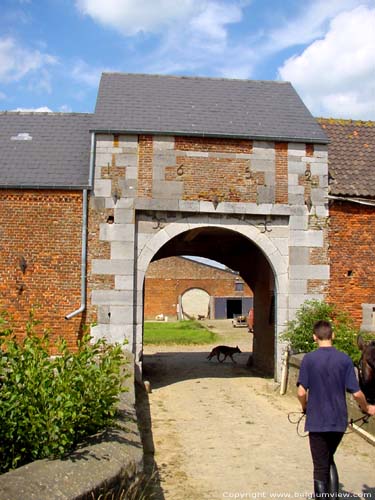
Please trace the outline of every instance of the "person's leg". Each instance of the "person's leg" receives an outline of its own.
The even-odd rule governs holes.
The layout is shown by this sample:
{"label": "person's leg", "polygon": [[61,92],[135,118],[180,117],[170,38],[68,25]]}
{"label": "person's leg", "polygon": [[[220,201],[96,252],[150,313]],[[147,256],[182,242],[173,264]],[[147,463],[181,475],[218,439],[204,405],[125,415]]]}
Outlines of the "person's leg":
{"label": "person's leg", "polygon": [[331,498],[336,499],[338,498],[339,486],[339,478],[335,462],[334,461],[334,456],[335,452],[343,437],[343,433],[331,432],[333,433],[327,433],[327,440],[329,449],[330,457],[330,467],[329,474],[328,491],[331,495]]}
{"label": "person's leg", "polygon": [[330,452],[325,433],[318,433],[310,432],[309,435],[310,448],[313,464],[314,494],[315,492],[315,499],[324,498],[328,491],[330,463]]}

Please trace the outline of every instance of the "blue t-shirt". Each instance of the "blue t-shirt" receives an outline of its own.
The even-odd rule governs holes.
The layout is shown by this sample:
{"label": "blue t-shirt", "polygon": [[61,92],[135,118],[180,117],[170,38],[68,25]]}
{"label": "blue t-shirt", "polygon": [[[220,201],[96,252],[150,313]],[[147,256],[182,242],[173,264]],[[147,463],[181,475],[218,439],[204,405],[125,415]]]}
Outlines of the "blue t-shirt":
{"label": "blue t-shirt", "polygon": [[360,390],[355,374],[353,363],[350,357],[332,347],[321,347],[314,351],[306,354],[302,360],[297,385],[302,385],[308,392],[305,430],[309,432],[345,432],[348,420],[345,392],[355,393]]}

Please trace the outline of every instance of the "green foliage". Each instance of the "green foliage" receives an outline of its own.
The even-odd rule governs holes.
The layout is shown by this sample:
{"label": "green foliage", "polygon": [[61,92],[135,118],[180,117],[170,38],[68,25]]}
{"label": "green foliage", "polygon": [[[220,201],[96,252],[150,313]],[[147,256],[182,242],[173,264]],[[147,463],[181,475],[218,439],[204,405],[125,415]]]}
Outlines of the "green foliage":
{"label": "green foliage", "polygon": [[147,346],[151,344],[158,345],[164,344],[195,345],[214,343],[217,338],[216,334],[208,330],[200,323],[196,321],[181,321],[177,322],[146,322],[144,325],[144,342]]}
{"label": "green foliage", "polygon": [[50,348],[47,334],[41,338],[32,333],[36,323],[32,312],[26,328],[26,335],[22,343],[16,341],[12,335],[4,313],[0,318],[0,473],[37,459],[49,457],[60,457],[72,449],[86,437],[109,425],[115,414],[119,395],[122,390],[124,377],[122,369],[124,359],[122,347],[109,345],[102,341],[91,344],[90,337],[86,335],[80,343],[76,352],[70,352],[65,341],[61,341],[58,347],[58,355],[52,359],[49,354]]}
{"label": "green foliage", "polygon": [[350,356],[355,364],[358,362],[360,357],[360,353],[356,342],[358,331],[349,317],[337,308],[322,301],[312,300],[305,301],[297,312],[295,319],[287,323],[287,327],[281,338],[289,343],[290,348],[294,353],[309,352],[317,348],[313,338],[313,327],[316,322],[320,320],[326,320],[331,322],[335,336],[333,344],[337,349],[344,352]]}

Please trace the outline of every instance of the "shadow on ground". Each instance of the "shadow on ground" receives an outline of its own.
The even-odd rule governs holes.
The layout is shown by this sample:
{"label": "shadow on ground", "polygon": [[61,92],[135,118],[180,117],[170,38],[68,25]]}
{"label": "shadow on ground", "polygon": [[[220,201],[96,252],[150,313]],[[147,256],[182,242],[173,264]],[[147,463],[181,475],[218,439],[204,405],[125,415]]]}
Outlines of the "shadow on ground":
{"label": "shadow on ground", "polygon": [[156,352],[153,354],[146,354],[143,358],[143,379],[151,382],[151,388],[158,388],[177,383],[186,380],[213,378],[227,378],[261,376],[261,374],[248,366],[247,364],[251,353],[245,352],[234,356],[236,363],[232,362],[229,357],[223,362],[219,363],[214,357],[210,362],[207,358],[210,350],[205,351]]}

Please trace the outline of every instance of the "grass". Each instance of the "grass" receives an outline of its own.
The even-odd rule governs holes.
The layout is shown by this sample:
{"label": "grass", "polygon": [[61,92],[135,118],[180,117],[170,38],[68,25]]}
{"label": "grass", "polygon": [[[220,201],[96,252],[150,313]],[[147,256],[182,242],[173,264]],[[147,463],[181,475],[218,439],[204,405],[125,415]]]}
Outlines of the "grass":
{"label": "grass", "polygon": [[205,328],[202,324],[196,321],[180,321],[178,322],[146,322],[144,325],[144,344],[149,345],[196,345],[213,343],[217,340],[218,336],[214,333]]}

